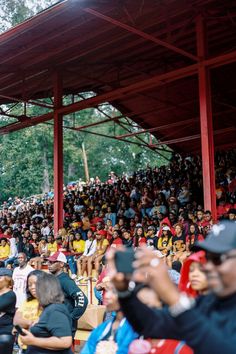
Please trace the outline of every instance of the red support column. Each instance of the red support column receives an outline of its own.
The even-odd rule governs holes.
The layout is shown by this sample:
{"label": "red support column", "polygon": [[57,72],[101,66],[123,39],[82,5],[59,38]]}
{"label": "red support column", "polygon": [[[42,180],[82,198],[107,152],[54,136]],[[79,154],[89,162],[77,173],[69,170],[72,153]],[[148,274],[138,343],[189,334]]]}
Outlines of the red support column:
{"label": "red support column", "polygon": [[58,109],[62,106],[62,82],[61,77],[57,74],[55,74],[54,81],[54,235],[56,236],[59,228],[63,227],[63,114],[58,113]]}
{"label": "red support column", "polygon": [[[204,65],[200,63],[198,71],[199,87],[200,118],[201,136],[202,160],[203,185],[204,201],[204,210],[211,210],[214,221],[217,218],[216,203],[215,172],[214,155],[213,126],[212,117],[211,89],[210,76],[209,68]],[[203,21],[200,15],[197,20],[197,45],[198,55],[203,61],[206,57],[206,34]]]}

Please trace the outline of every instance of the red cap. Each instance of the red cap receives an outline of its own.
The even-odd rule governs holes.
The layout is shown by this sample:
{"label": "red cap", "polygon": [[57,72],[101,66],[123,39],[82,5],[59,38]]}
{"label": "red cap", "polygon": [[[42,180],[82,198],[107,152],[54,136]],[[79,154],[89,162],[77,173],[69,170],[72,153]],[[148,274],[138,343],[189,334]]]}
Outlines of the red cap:
{"label": "red cap", "polygon": [[55,253],[46,259],[49,261],[54,262],[58,261],[60,262],[67,263],[67,260],[65,255],[61,252],[58,251],[56,252]]}

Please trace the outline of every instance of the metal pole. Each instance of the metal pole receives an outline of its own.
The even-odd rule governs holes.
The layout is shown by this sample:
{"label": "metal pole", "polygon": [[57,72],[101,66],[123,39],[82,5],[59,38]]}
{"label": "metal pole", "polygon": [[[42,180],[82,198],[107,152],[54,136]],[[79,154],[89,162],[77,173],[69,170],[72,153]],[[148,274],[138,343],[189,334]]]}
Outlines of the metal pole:
{"label": "metal pole", "polygon": [[[213,219],[216,220],[217,217],[216,204],[215,171],[214,158],[213,124],[212,119],[211,87],[210,78],[210,70],[204,65],[200,65],[198,70],[199,88],[200,118],[201,136],[202,162],[203,185],[204,201],[204,210],[211,210]],[[206,32],[202,17],[198,16],[196,25],[197,33],[197,45],[198,55],[203,61],[206,57],[207,52],[206,43]]]}
{"label": "metal pole", "polygon": [[58,110],[62,105],[62,80],[60,76],[56,72],[54,79],[54,235],[56,235],[58,231],[63,225],[63,114],[59,113]]}

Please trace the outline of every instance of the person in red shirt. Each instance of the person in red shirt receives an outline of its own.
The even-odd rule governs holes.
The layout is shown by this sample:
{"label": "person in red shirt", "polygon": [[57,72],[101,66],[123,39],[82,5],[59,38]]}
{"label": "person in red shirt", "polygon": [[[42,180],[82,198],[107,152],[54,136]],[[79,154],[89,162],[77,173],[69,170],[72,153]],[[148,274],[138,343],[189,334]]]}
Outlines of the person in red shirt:
{"label": "person in red shirt", "polygon": [[121,234],[120,230],[114,230],[113,233],[110,245],[111,248],[116,248],[122,245],[123,245],[122,239],[121,238]]}
{"label": "person in red shirt", "polygon": [[140,227],[139,225],[138,228],[136,224],[136,229],[133,240],[134,240],[134,247],[136,248],[141,246],[142,245],[146,244],[146,239],[144,233],[144,231],[140,223]]}

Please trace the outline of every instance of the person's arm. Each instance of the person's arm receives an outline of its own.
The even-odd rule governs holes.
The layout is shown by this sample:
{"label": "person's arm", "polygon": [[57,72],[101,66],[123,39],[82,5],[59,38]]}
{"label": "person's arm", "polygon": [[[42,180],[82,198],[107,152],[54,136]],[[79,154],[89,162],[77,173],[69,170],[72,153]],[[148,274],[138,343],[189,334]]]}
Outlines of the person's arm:
{"label": "person's arm", "polygon": [[5,312],[10,306],[14,306],[16,302],[16,296],[14,292],[12,291],[7,292],[9,293],[5,293],[5,294],[0,296],[0,312]]}
{"label": "person's arm", "polygon": [[88,300],[86,296],[83,292],[76,284],[72,279],[68,278],[65,287],[63,287],[63,291],[67,293],[67,295],[73,299],[74,301],[74,307],[72,313],[71,311],[71,315],[72,319],[78,319],[82,316],[86,309],[88,304]]}
{"label": "person's arm", "polygon": [[20,325],[22,327],[27,329],[28,328],[32,325],[33,321],[25,319],[24,318],[22,312],[18,309],[15,314],[13,321],[14,326],[16,325]]}
{"label": "person's arm", "polygon": [[42,338],[34,336],[32,333],[24,329],[23,330],[26,335],[24,336],[20,336],[22,342],[28,346],[30,345],[50,350],[61,350],[69,348],[72,344],[72,336],[58,337],[53,336],[46,338]]}

